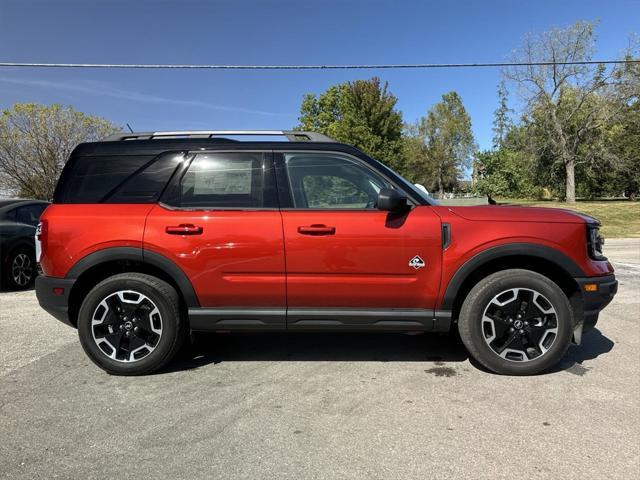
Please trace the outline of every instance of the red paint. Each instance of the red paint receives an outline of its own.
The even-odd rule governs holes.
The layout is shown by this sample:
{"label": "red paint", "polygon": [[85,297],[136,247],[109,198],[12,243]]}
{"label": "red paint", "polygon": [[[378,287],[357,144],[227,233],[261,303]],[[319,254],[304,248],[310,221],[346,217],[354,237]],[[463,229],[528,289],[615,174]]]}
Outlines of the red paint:
{"label": "red paint", "polygon": [[[614,271],[609,262],[588,259],[584,217],[564,210],[497,206],[468,207],[418,206],[404,217],[380,211],[261,210],[187,211],[165,209],[161,205],[111,204],[89,205],[53,204],[42,215],[42,269],[47,276],[64,277],[72,266],[88,254],[110,247],[137,247],[158,253],[177,264],[189,278],[203,307],[231,306],[294,307],[433,308],[439,308],[442,295],[455,272],[469,259],[490,247],[517,242],[535,243],[556,249],[573,260],[589,276],[602,276]],[[451,224],[452,242],[446,250],[441,249],[441,222]],[[417,255],[426,263],[423,268],[413,269],[408,262]]]}
{"label": "red paint", "polygon": [[[430,207],[418,207],[404,217],[376,210],[366,211],[282,211],[287,261],[287,288],[288,306],[293,307],[315,306],[324,307],[403,308],[432,308],[437,298],[440,279],[441,251],[441,227],[439,218]],[[334,230],[333,234],[319,235],[306,235],[299,229],[308,225],[323,225]],[[416,269],[409,267],[409,261],[418,254],[426,264],[425,268]]]}
{"label": "red paint", "polygon": [[[189,276],[202,307],[235,306],[247,306],[282,307],[286,306],[285,281],[285,261],[280,212],[267,210],[259,211],[191,211],[169,210],[156,204],[148,215],[144,237],[144,248],[165,256],[178,265]],[[191,230],[200,229],[200,234],[169,234],[166,227],[191,224]]]}
{"label": "red paint", "polygon": [[46,237],[42,244],[41,266],[45,275],[55,277],[64,277],[72,266],[80,259],[96,251],[111,247],[142,247],[145,218],[154,205],[142,204],[53,204],[48,207],[41,217],[41,222],[46,224]]}

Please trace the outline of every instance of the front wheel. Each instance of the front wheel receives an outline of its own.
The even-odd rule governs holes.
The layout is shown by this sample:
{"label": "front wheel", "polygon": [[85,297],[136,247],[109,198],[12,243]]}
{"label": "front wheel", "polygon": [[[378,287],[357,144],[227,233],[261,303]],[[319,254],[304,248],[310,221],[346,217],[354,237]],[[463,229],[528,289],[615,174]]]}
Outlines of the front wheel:
{"label": "front wheel", "polygon": [[497,272],[481,280],[469,293],[462,306],[459,321],[460,335],[469,352],[480,364],[496,373],[512,375],[529,375],[542,372],[554,366],[564,355],[570,343],[573,326],[573,317],[569,302],[563,291],[549,278],[528,270],[513,269]]}
{"label": "front wheel", "polygon": [[148,374],[161,368],[168,363],[180,347],[185,335],[185,323],[181,317],[178,293],[171,285],[153,276],[136,273],[125,273],[110,277],[95,286],[86,297],[81,306],[78,316],[78,330],[81,343],[85,351],[92,361],[109,373],[119,375],[137,375]]}

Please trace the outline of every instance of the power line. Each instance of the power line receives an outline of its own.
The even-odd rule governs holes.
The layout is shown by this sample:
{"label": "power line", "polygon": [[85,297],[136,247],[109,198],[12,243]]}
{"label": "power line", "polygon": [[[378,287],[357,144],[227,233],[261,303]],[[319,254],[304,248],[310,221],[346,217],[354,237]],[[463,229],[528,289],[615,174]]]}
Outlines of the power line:
{"label": "power line", "polygon": [[84,68],[107,69],[198,69],[221,70],[351,70],[378,69],[425,69],[448,68],[505,67],[536,66],[618,64],[640,64],[640,59],[626,59],[624,60],[600,60],[556,62],[499,62],[477,63],[438,63],[416,64],[371,64],[319,65],[227,65],[205,64],[112,64],[90,63],[36,63],[14,62],[0,62],[0,67],[41,68]]}

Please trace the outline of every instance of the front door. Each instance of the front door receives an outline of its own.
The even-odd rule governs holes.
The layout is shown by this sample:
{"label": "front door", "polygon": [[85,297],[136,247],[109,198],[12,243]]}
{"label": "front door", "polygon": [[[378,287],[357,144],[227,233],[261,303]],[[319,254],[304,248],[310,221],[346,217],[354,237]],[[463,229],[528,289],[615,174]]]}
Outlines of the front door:
{"label": "front door", "polygon": [[171,260],[184,271],[192,284],[200,304],[200,308],[189,308],[191,327],[196,330],[258,328],[286,328],[285,262],[281,216],[278,210],[274,174],[270,152],[213,152],[199,153],[185,162],[191,162],[178,173],[159,204],[154,207],[147,218],[144,237],[144,250],[154,252]]}
{"label": "front door", "polygon": [[376,209],[377,194],[381,188],[399,188],[359,159],[340,153],[293,152],[276,154],[279,170],[279,188],[286,188],[290,195],[292,208],[282,209],[287,268],[288,328],[331,328],[336,325],[357,328],[409,328],[429,329],[433,321],[433,310],[438,293],[441,263],[441,230],[439,218],[429,206],[416,206],[402,215]]}

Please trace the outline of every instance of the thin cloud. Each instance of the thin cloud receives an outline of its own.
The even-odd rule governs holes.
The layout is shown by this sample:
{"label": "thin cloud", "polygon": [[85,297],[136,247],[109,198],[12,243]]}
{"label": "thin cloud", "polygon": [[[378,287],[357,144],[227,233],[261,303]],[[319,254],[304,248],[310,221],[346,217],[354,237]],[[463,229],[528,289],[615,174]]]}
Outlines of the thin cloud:
{"label": "thin cloud", "polygon": [[169,98],[132,91],[124,90],[116,88],[107,82],[88,80],[74,83],[43,80],[39,80],[19,79],[7,77],[0,77],[0,83],[61,90],[78,93],[84,93],[105,96],[125,100],[150,103],[185,106],[221,111],[246,113],[259,115],[285,117],[295,117],[293,114],[271,112],[240,107],[236,107],[214,104],[202,101],[177,99]]}

